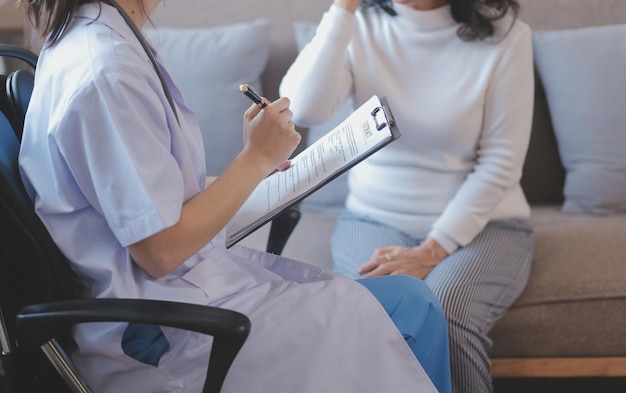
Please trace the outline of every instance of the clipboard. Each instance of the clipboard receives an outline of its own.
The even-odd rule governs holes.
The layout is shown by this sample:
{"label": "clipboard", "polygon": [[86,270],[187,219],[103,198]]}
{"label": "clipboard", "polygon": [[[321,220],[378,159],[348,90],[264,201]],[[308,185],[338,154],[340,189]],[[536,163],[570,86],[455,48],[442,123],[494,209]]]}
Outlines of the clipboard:
{"label": "clipboard", "polygon": [[[387,98],[374,95],[343,121],[321,138],[309,146],[292,159],[292,167],[282,172],[276,172],[262,181],[227,226],[226,245],[229,248],[270,221],[283,210],[299,203],[304,199],[326,185],[390,143],[398,139],[401,135]],[[279,195],[283,190],[285,195]]]}

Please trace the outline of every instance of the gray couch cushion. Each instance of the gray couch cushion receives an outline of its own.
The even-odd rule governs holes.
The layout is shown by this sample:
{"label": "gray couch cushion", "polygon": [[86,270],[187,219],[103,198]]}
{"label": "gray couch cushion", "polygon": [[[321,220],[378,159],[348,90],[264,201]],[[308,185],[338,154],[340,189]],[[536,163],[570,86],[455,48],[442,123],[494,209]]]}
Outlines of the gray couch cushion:
{"label": "gray couch cushion", "polygon": [[[496,357],[583,356],[622,356],[626,351],[626,340],[622,339],[626,328],[626,314],[615,310],[626,310],[626,214],[603,217],[583,215],[561,214],[559,206],[534,206],[530,218],[535,234],[535,255],[529,283],[519,299],[504,317],[496,323],[489,335],[494,343],[492,355]],[[336,221],[336,215],[305,211],[300,222],[286,245],[283,255],[326,268],[330,267],[329,240]],[[243,245],[261,249],[265,246],[268,231],[266,226],[242,241]]]}
{"label": "gray couch cushion", "polygon": [[[327,269],[331,269],[330,239],[338,216],[335,214],[303,209],[303,214],[298,224],[289,239],[282,253],[283,256],[318,266]],[[269,233],[270,223],[266,225],[242,240],[240,244],[249,247],[262,250],[265,249]]]}
{"label": "gray couch cushion", "polygon": [[[535,234],[535,255],[529,283],[518,300],[503,318],[497,322],[489,335],[493,342],[492,357],[622,356],[626,351],[626,341],[623,336],[626,327],[626,302],[626,214],[603,217],[583,215],[561,214],[559,206],[534,206],[530,218]],[[306,211],[287,244],[282,255],[326,268],[330,267],[329,240],[336,221],[336,215]],[[261,249],[265,246],[268,231],[266,226],[242,241],[243,245]]]}
{"label": "gray couch cushion", "polygon": [[513,307],[494,327],[490,335],[494,342],[493,353],[494,357],[529,356],[622,356],[626,351],[626,341],[623,336],[626,329],[626,305],[626,215],[600,217],[584,215],[568,215],[560,213],[558,207],[537,206],[532,209],[531,222],[535,232],[535,255],[530,279],[527,287]]}

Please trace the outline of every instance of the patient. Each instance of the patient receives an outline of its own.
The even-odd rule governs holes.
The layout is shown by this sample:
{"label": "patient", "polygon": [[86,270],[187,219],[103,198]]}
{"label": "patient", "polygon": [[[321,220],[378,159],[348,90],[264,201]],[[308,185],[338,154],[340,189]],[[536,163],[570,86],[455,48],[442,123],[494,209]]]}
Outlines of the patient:
{"label": "patient", "polygon": [[453,392],[484,393],[492,391],[489,357],[492,344],[486,333],[520,295],[528,280],[533,254],[533,233],[527,220],[530,210],[519,183],[531,129],[534,90],[531,33],[528,26],[515,18],[519,6],[516,0],[419,0],[369,1],[361,7],[361,0],[336,0],[321,21],[311,42],[305,47],[282,81],[280,93],[291,98],[295,123],[306,127],[328,119],[349,94],[357,107],[374,94],[387,97],[403,136],[351,170],[345,211],[340,215],[330,243],[334,270],[349,277],[375,277],[404,274],[425,280],[441,300],[449,325]]}
{"label": "patient", "polygon": [[[450,392],[447,329],[440,304],[428,287],[416,278],[405,276],[374,278],[358,282],[296,261],[239,246],[225,249],[223,229],[262,179],[285,163],[301,139],[291,120],[290,99],[281,98],[262,107],[253,104],[243,115],[244,149],[217,179],[206,181],[203,145],[197,121],[158,59],[152,65],[151,50],[143,48],[139,32],[160,0],[57,0],[30,0],[21,2],[46,42],[40,56],[19,159],[22,176],[44,225],[86,285],[85,297],[158,299],[216,306],[239,311],[252,319],[251,334],[229,371],[222,392],[360,392]],[[71,355],[94,391],[121,392],[199,392],[203,386],[211,343],[209,336],[167,328],[110,323],[79,325],[73,333],[79,349]]]}

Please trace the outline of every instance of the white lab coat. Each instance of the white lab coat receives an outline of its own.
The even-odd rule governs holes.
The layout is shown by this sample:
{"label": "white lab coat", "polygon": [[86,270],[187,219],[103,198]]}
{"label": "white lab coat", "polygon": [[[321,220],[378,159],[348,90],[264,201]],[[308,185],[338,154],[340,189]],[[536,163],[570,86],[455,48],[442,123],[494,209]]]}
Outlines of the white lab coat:
{"label": "white lab coat", "polygon": [[[98,297],[162,299],[223,307],[245,313],[252,321],[251,333],[229,372],[222,392],[306,393],[429,392],[436,391],[399,332],[376,299],[360,284],[316,267],[239,246],[226,250],[222,233],[172,273],[161,279],[152,279],[133,263],[126,247],[177,222],[182,204],[203,189],[205,173],[203,144],[195,117],[186,107],[179,92],[166,74],[180,117],[179,126],[145,52],[114,8],[93,3],[82,6],[69,30],[57,45],[42,52],[27,118],[20,157],[22,175],[45,225],[88,287],[86,296]],[[126,356],[120,347],[125,324],[101,323],[77,327],[74,336],[80,348],[72,355],[79,369],[96,392],[199,392],[204,382],[211,337],[163,327],[170,348],[155,368]]]}

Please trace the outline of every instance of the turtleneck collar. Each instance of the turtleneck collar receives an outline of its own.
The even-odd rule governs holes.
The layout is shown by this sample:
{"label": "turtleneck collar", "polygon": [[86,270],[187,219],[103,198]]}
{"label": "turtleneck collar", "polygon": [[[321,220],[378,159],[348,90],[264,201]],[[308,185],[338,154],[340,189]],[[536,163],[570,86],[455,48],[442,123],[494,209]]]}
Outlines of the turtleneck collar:
{"label": "turtleneck collar", "polygon": [[399,21],[412,29],[422,31],[434,31],[449,28],[458,24],[451,15],[451,9],[449,4],[437,8],[432,10],[423,11],[414,9],[407,5],[394,3],[394,9],[396,10]]}

